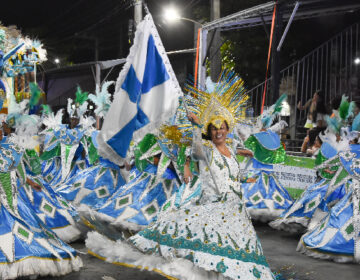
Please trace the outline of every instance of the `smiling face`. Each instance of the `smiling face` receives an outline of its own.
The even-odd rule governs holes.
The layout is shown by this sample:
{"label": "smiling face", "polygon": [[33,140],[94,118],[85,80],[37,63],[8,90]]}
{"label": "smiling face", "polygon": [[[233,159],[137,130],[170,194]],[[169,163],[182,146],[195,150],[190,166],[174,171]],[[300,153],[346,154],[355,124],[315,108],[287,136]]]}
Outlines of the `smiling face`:
{"label": "smiling face", "polygon": [[210,124],[208,129],[210,134],[211,141],[217,146],[217,145],[221,145],[225,143],[226,142],[226,138],[229,131],[228,127],[225,121],[221,124],[221,125],[219,129],[214,126],[215,125]]}

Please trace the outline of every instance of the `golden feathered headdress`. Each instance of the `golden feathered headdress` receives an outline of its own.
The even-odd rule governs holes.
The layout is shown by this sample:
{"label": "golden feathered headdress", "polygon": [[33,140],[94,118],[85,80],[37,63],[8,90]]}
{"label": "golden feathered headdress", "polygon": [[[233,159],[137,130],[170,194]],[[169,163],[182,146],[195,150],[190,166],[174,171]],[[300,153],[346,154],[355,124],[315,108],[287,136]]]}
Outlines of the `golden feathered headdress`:
{"label": "golden feathered headdress", "polygon": [[193,111],[199,118],[202,125],[202,133],[207,134],[209,124],[213,125],[218,129],[225,120],[228,125],[230,133],[232,131],[237,123],[245,120],[245,112],[247,108],[247,102],[249,98],[244,87],[244,81],[233,73],[224,71],[221,75],[217,83],[213,83],[208,77],[206,84],[206,91],[200,90],[188,84],[185,86],[185,90],[188,94],[185,99],[189,110]]}

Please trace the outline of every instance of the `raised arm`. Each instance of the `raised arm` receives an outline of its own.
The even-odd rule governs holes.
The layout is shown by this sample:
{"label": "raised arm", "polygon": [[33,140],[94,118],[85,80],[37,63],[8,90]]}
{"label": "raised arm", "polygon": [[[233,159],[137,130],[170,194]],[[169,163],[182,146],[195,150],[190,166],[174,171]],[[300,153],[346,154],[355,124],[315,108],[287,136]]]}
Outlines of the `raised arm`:
{"label": "raised arm", "polygon": [[301,105],[301,101],[299,101],[297,107],[299,110],[303,110],[307,109],[310,105],[312,101],[312,99],[309,99],[305,104],[304,106]]}

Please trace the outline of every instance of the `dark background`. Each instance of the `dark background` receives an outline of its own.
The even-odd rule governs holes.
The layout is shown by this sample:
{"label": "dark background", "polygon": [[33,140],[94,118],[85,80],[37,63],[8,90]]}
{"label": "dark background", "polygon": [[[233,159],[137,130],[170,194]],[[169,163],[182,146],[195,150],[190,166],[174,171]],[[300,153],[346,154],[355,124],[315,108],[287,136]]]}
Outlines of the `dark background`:
{"label": "dark background", "polygon": [[[106,60],[126,57],[130,48],[129,35],[129,20],[133,18],[133,10],[132,1],[126,0],[73,0],[51,1],[37,0],[39,1],[8,1],[2,4],[0,11],[0,20],[4,26],[13,25],[19,26],[23,33],[41,40],[48,52],[48,62],[44,63],[40,70],[48,70],[55,67],[54,59],[59,58],[61,62],[61,67],[95,60],[95,40],[98,40],[99,50],[99,60]],[[300,58],[320,44],[351,24],[358,21],[360,13],[357,12],[343,15],[320,17],[312,19],[295,21],[291,27],[282,49],[281,58],[281,68],[285,67]],[[148,0],[146,2],[157,26],[165,47],[167,51],[191,48],[194,46],[194,26],[192,22],[181,21],[176,24],[170,25],[165,22],[162,17],[162,12],[165,6],[172,4],[181,9],[182,16],[202,22],[210,21],[210,0]],[[264,28],[262,26],[249,29],[228,31],[222,33],[223,40],[229,39],[234,44],[233,54],[235,69],[244,79],[248,88],[252,87],[263,81],[265,76],[268,41]],[[182,54],[169,56],[181,84],[193,73],[193,54]],[[221,0],[221,15],[224,16],[268,1],[263,0]],[[338,0],[339,6],[344,1]]]}

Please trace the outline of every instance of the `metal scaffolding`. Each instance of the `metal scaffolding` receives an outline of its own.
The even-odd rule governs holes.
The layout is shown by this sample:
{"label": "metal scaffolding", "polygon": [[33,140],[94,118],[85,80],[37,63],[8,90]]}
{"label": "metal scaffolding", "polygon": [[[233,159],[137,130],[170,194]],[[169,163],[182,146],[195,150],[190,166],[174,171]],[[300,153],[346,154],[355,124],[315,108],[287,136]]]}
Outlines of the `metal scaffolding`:
{"label": "metal scaffolding", "polygon": [[[203,86],[205,82],[205,76],[206,72],[205,65],[205,55],[207,52],[207,36],[210,31],[217,29],[221,31],[227,31],[237,29],[249,28],[265,24],[270,24],[272,19],[272,12],[276,1],[272,1],[267,3],[253,7],[213,21],[203,25],[201,33],[200,44],[198,77],[199,83]],[[336,1],[332,0],[304,0],[298,2],[300,3],[299,8],[294,17],[294,20],[298,20],[324,16],[343,14],[356,11],[360,9],[360,5],[359,1],[347,0]],[[292,13],[296,1],[278,1],[282,6],[282,17],[283,21],[288,21]]]}

